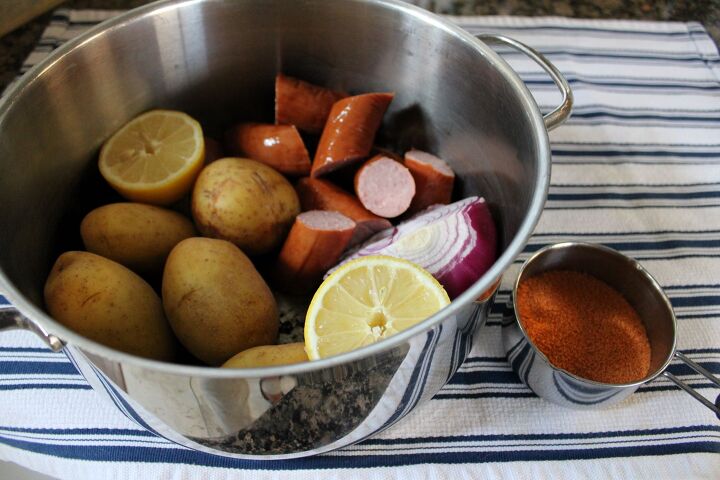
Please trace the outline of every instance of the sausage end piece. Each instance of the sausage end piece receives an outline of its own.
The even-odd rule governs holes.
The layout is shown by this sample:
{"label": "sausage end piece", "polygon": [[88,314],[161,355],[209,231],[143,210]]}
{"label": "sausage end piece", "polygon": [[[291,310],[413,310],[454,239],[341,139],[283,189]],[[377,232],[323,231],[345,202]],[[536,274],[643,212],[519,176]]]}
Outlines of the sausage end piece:
{"label": "sausage end piece", "polygon": [[296,78],[278,74],[275,83],[275,124],[292,125],[307,133],[316,134],[322,131],[334,103],[343,98],[348,97],[345,93],[332,90],[312,84]]}
{"label": "sausage end piece", "polygon": [[448,204],[451,200],[455,175],[450,166],[443,160],[431,154],[418,150],[410,150],[405,154],[404,163],[414,178],[417,190],[409,209],[409,213],[414,213],[436,204]]}
{"label": "sausage end piece", "polygon": [[230,129],[227,135],[227,147],[231,154],[248,157],[266,164],[284,174],[294,176],[308,175],[311,166],[309,155],[301,137],[296,128],[291,125],[276,125],[253,123],[241,123]]}

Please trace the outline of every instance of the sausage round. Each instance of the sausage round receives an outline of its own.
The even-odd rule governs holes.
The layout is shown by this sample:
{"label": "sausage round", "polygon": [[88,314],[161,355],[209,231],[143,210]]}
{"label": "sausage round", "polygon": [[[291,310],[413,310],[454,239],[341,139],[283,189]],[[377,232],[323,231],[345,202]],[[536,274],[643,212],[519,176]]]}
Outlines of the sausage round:
{"label": "sausage round", "polygon": [[408,169],[400,163],[386,156],[378,155],[367,161],[357,172],[354,179],[355,192],[363,206],[376,215],[387,218],[393,218],[399,216],[408,209],[415,194],[415,182]]}

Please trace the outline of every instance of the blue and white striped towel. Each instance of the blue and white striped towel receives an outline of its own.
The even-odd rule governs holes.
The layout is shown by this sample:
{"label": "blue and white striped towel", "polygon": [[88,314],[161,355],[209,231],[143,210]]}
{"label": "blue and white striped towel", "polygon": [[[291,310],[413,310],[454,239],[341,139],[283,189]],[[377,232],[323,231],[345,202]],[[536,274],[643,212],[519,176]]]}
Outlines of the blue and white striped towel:
{"label": "blue and white striped towel", "polygon": [[[706,409],[663,379],[652,382],[619,406],[601,411],[567,411],[536,398],[512,373],[501,350],[499,307],[463,367],[434,399],[392,429],[358,445],[317,457],[292,461],[254,462],[229,459],[188,450],[141,429],[93,392],[62,353],[52,353],[30,334],[18,332],[0,334],[0,457],[61,478],[229,478],[246,473],[257,479],[274,478],[303,479],[355,475],[371,478],[653,478],[717,478],[720,474],[720,421]],[[498,299],[503,304],[520,261],[545,244],[573,239],[604,243],[640,260],[667,290],[679,318],[679,348],[710,371],[720,375],[720,59],[715,45],[700,24],[570,20],[561,18],[455,17],[455,21],[472,32],[493,31],[505,33],[539,49],[563,71],[575,89],[576,107],[571,121],[551,134],[554,161],[550,196],[537,231],[519,260],[507,274]],[[113,13],[59,10],[24,68],[29,68],[59,44]],[[530,87],[545,112],[559,101],[555,88],[530,60],[513,52],[505,56]],[[702,378],[680,365],[671,365],[670,371],[708,396],[719,393]]]}

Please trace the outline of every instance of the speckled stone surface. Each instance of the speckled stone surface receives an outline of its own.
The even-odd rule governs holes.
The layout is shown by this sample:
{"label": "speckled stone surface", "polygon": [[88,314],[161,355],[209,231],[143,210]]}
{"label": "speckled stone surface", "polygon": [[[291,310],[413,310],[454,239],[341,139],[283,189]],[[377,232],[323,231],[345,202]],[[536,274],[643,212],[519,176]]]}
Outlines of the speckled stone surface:
{"label": "speckled stone surface", "polygon": [[[581,18],[606,18],[683,21],[701,21],[709,31],[716,43],[720,41],[720,0],[524,0],[414,0],[414,2],[439,13],[446,13],[470,15],[512,15],[535,16],[554,15]],[[49,21],[48,13],[6,35],[0,39],[0,92],[15,77],[24,59],[29,53]],[[61,6],[70,8],[117,9],[133,8],[151,2],[147,0],[72,0],[66,2]]]}

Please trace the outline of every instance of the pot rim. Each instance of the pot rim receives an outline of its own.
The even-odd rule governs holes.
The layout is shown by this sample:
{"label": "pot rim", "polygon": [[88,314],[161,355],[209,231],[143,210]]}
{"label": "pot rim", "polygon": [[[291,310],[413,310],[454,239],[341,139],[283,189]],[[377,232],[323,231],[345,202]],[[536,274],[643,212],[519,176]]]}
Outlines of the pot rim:
{"label": "pot rim", "polygon": [[[537,104],[525,84],[508,64],[487,45],[459,26],[425,9],[396,0],[347,0],[354,2],[369,3],[410,16],[432,28],[439,29],[468,45],[493,66],[512,86],[523,106],[532,113],[530,119],[539,141],[540,156],[534,192],[526,215],[512,240],[490,269],[468,289],[444,308],[420,323],[385,340],[348,352],[323,359],[291,365],[242,369],[226,369],[215,367],[176,364],[143,358],[116,350],[81,336],[51,318],[46,312],[29,301],[15,288],[0,267],[0,282],[5,288],[5,293],[18,310],[71,346],[79,347],[93,354],[122,363],[171,374],[209,378],[250,378],[298,374],[320,370],[350,363],[385,352],[412,338],[429,330],[477,299],[499,279],[521,252],[538,222],[544,206],[549,188],[551,157],[547,130]],[[46,72],[62,61],[65,56],[109,32],[146,17],[151,17],[164,11],[213,0],[161,0],[134,9],[102,22],[61,46],[30,70],[0,98],[0,126],[4,117],[24,91]]]}

